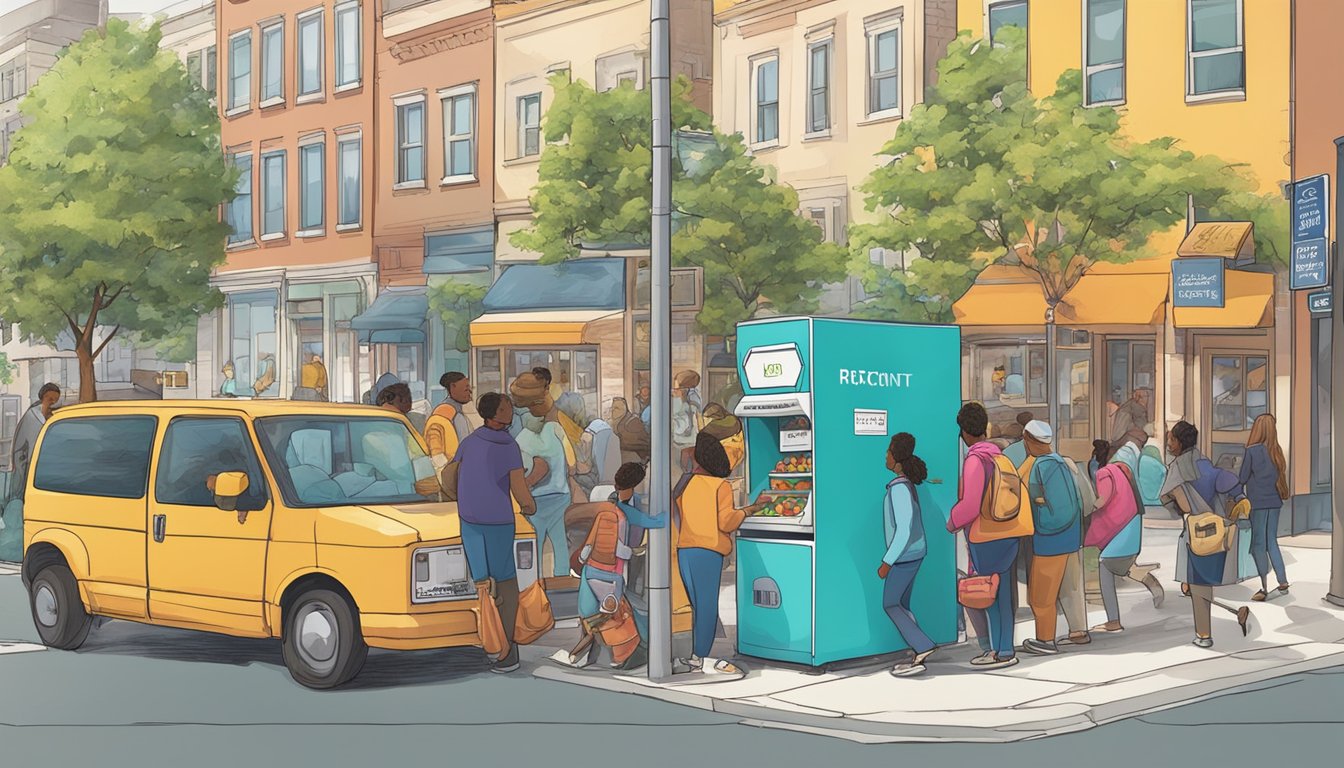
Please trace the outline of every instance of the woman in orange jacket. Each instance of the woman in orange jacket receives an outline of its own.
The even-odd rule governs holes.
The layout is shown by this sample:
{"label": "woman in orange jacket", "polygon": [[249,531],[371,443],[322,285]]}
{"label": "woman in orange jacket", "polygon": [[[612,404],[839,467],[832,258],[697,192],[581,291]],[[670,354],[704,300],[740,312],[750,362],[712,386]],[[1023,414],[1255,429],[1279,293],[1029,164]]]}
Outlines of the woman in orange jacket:
{"label": "woman in orange jacket", "polygon": [[693,623],[693,656],[683,663],[694,672],[703,671],[708,674],[738,674],[739,670],[726,660],[711,661],[706,666],[706,659],[711,650],[717,626],[720,585],[725,556],[731,552],[731,535],[747,517],[765,506],[759,503],[740,509],[734,507],[732,490],[727,478],[731,471],[731,464],[723,446],[718,439],[702,431],[697,436],[695,451],[696,469],[678,485],[675,508],[679,514],[677,547],[679,572],[691,604]]}

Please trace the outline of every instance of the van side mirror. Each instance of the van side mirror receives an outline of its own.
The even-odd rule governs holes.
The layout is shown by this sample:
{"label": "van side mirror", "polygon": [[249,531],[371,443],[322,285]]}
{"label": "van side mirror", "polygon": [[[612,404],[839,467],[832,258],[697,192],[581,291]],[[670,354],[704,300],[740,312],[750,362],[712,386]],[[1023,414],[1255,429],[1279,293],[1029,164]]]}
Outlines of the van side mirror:
{"label": "van side mirror", "polygon": [[207,482],[207,486],[212,485],[216,505],[220,510],[231,511],[236,510],[239,497],[245,493],[249,486],[249,482],[245,473],[239,472],[225,472],[214,476],[213,483]]}

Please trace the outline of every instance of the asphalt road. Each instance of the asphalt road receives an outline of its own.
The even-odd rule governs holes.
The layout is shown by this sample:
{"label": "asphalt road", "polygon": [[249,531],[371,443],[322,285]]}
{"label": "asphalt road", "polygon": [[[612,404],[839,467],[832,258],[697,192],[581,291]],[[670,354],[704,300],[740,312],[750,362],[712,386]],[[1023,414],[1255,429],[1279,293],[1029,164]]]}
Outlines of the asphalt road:
{"label": "asphalt road", "polygon": [[[114,622],[97,629],[80,652],[0,653],[0,766],[268,766],[467,765],[479,767],[619,765],[697,768],[734,763],[746,766],[1030,766],[1034,767],[1207,765],[1216,768],[1271,765],[1320,766],[1334,763],[1344,719],[1344,671],[1287,678],[1269,686],[1077,734],[1011,745],[945,744],[864,745],[834,738],[744,726],[725,716],[650,700],[532,679],[526,672],[502,678],[488,673],[478,651],[372,653],[363,674],[343,690],[314,693],[292,682],[283,667],[277,642],[235,639]],[[0,577],[0,641],[36,641],[21,583],[15,575]]]}

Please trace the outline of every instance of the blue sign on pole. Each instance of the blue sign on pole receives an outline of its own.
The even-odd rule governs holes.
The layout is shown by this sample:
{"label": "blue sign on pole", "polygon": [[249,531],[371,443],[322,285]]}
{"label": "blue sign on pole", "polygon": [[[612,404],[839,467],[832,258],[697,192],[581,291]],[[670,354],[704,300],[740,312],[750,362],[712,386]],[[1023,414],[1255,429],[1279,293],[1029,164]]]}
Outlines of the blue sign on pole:
{"label": "blue sign on pole", "polygon": [[1328,210],[1329,194],[1328,176],[1323,174],[1300,180],[1293,185],[1293,231],[1292,238],[1294,242],[1328,238],[1329,208]]}
{"label": "blue sign on pole", "polygon": [[1174,298],[1173,307],[1200,307],[1223,308],[1225,304],[1225,287],[1224,278],[1225,260],[1220,257],[1211,258],[1181,257],[1172,261],[1172,271]]}
{"label": "blue sign on pole", "polygon": [[1292,245],[1290,289],[1296,290],[1322,288],[1329,285],[1329,250],[1328,241],[1324,239],[1295,241]]}
{"label": "blue sign on pole", "polygon": [[1332,314],[1333,296],[1331,292],[1327,291],[1308,294],[1307,298],[1309,310],[1312,314]]}

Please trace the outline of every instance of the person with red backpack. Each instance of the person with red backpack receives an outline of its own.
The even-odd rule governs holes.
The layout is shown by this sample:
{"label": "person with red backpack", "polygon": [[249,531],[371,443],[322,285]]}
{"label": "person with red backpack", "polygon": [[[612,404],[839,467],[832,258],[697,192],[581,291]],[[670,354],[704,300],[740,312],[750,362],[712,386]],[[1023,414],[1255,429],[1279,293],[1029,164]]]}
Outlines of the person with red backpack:
{"label": "person with red backpack", "polygon": [[987,607],[990,635],[990,650],[971,661],[973,666],[987,670],[1011,666],[1018,663],[1015,653],[1011,576],[1022,537],[1031,535],[1034,531],[1026,490],[1011,463],[994,444],[987,441],[988,415],[982,403],[972,402],[964,405],[956,418],[962,437],[968,448],[962,471],[959,499],[952,509],[947,529],[951,532],[966,531],[973,574],[958,584],[959,599],[968,607],[986,607],[968,603],[972,591],[991,592],[992,600]]}
{"label": "person with red backpack", "polygon": [[[1025,428],[1025,440],[1028,456],[1020,471],[1026,480],[1034,529],[1032,540],[1033,553],[1028,580],[1028,602],[1035,618],[1035,637],[1024,640],[1022,650],[1037,655],[1058,654],[1056,639],[1060,598],[1070,559],[1080,557],[1082,545],[1082,505],[1077,486],[1064,459],[1053,450],[1053,429],[1044,421],[1032,421]],[[1074,579],[1082,581],[1081,567],[1073,568]],[[1082,584],[1077,584],[1072,587],[1081,592]]]}

